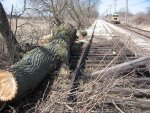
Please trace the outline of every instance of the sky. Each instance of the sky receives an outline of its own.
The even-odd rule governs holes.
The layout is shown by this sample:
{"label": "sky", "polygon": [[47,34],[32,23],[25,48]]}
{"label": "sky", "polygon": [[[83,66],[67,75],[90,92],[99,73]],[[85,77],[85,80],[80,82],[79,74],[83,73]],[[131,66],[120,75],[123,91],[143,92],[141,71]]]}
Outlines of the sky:
{"label": "sky", "polygon": [[[150,6],[150,0],[128,0],[129,7],[129,11],[134,14],[138,13],[139,12],[146,12],[148,6],[149,8]],[[14,9],[18,10],[22,10],[21,9],[23,6],[23,2],[24,0],[0,0],[1,1],[2,1],[2,3],[7,13],[9,14],[11,11],[12,3],[14,7]],[[106,11],[109,15],[110,11],[110,4],[111,6],[111,13],[114,13],[114,8],[115,10],[114,6],[115,2],[114,2],[115,0],[101,0],[101,1],[100,5],[98,9],[99,9],[100,14],[106,14]],[[125,11],[126,4],[126,0],[116,0],[116,5],[117,3],[116,7],[116,11]]]}
{"label": "sky", "polygon": [[[128,0],[128,8],[129,12],[130,12],[134,14],[138,13],[139,12],[145,12],[147,11],[147,7],[150,7],[150,0]],[[111,6],[111,13],[114,13],[115,11],[115,7],[114,3],[115,5],[115,0],[101,0],[101,5],[100,3],[99,10],[100,14],[106,14],[106,11],[109,15],[110,13],[110,4]],[[117,3],[116,7],[116,11],[125,11],[126,7],[126,0],[116,0],[116,5]]]}
{"label": "sky", "polygon": [[24,0],[0,0],[3,5],[3,6],[5,10],[8,14],[11,12],[12,6],[13,4],[14,10],[22,10],[23,5],[24,1],[23,3]]}

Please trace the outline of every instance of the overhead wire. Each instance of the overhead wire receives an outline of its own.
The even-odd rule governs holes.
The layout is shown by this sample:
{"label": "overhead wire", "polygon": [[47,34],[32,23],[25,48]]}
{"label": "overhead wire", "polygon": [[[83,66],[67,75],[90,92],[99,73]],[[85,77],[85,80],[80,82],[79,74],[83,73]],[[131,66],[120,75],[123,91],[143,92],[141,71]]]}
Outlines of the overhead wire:
{"label": "overhead wire", "polygon": [[144,0],[144,1],[134,4],[128,5],[131,6],[136,6],[145,2],[148,2],[148,0]]}
{"label": "overhead wire", "polygon": [[[150,3],[150,0],[145,0],[134,4],[130,4],[127,6],[136,6],[144,3],[149,1]],[[124,6],[124,8],[125,8],[125,7]]]}
{"label": "overhead wire", "polygon": [[[130,4],[127,6],[136,6],[142,4],[146,2],[150,2],[150,0],[145,0],[134,4]],[[106,7],[110,7],[110,5],[113,6],[111,5],[115,5],[113,4],[103,6]],[[117,3],[116,5],[118,5]],[[120,5],[120,7],[121,7],[121,6]],[[125,7],[124,6],[124,8],[125,8]]]}

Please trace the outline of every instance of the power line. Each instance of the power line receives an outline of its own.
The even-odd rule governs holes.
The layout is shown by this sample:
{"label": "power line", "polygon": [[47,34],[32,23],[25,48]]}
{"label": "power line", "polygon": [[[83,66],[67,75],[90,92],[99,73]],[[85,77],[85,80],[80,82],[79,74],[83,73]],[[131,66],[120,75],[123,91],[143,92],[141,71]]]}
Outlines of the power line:
{"label": "power line", "polygon": [[116,12],[117,0],[114,0],[114,2],[115,8],[114,6],[115,14]]}
{"label": "power line", "polygon": [[143,3],[148,1],[149,0],[144,0],[144,1],[134,4],[128,5],[131,6],[135,6]]}
{"label": "power line", "polygon": [[127,25],[127,23],[128,19],[127,21],[128,15],[128,0],[126,0],[126,6],[125,19],[125,25]]}
{"label": "power line", "polygon": [[[121,6],[117,4],[117,0],[112,0],[115,2],[113,4],[102,6],[104,7],[108,7],[111,13],[112,9],[113,5],[114,7],[114,12],[116,12],[116,6],[118,5],[120,8]],[[128,7],[131,6],[136,6],[145,2],[149,2],[148,1],[150,2],[150,0],[143,0],[143,1],[133,4],[127,4],[129,5],[125,7],[127,7],[127,10],[126,8],[127,11],[128,12]],[[125,12],[126,12],[126,11],[125,11]]]}

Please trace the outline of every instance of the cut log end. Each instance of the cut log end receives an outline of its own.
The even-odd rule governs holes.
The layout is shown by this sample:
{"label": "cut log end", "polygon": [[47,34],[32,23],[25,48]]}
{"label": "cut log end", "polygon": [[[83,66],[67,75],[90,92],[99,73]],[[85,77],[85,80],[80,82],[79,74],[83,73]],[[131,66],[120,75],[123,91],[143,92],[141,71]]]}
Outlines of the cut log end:
{"label": "cut log end", "polygon": [[0,71],[0,101],[7,101],[12,100],[15,96],[17,92],[17,88],[18,90],[17,85],[15,78],[14,78],[12,73],[8,71]]}

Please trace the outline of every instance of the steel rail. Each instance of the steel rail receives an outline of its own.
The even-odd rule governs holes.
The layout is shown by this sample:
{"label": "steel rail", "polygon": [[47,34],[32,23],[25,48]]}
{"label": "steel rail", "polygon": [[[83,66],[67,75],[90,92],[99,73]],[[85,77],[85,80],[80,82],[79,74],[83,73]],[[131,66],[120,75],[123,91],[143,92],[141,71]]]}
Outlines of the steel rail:
{"label": "steel rail", "polygon": [[[78,62],[75,70],[72,74],[72,78],[71,76],[72,80],[70,81],[72,81],[70,87],[73,87],[72,86],[74,81],[76,76],[77,76],[83,63],[89,49],[92,42],[94,36],[94,32],[96,27],[96,24],[95,24],[91,37],[89,41],[82,54],[81,55],[81,56]],[[70,88],[70,89],[71,89],[72,88]]]}
{"label": "steel rail", "polygon": [[[112,36],[112,35],[107,29],[102,21],[102,25],[103,25],[105,29],[108,33],[110,36],[111,37],[112,37],[112,42],[113,42],[115,47],[118,48],[118,52],[117,50],[118,54],[120,50],[121,51],[122,48],[120,47],[118,43],[114,40],[114,36]],[[129,60],[124,52],[122,54],[123,56],[122,57],[123,59],[128,61]]]}
{"label": "steel rail", "polygon": [[[80,69],[84,61],[88,51],[92,42],[94,36],[94,32],[96,27],[97,21],[94,26],[94,28],[90,39],[83,52],[81,55],[79,60],[75,69],[71,74],[71,81],[68,88],[68,91],[72,93],[74,89],[74,87],[75,81],[80,72]],[[61,105],[61,109],[60,113],[63,113],[64,109],[64,104],[62,107]],[[71,96],[72,100],[74,100],[72,95],[69,94],[68,97],[69,100]]]}
{"label": "steel rail", "polygon": [[144,30],[145,29],[140,29],[140,28],[127,25],[121,24],[120,25],[132,28],[145,32],[150,33],[150,31]]}
{"label": "steel rail", "polygon": [[[137,27],[127,26],[123,24],[116,24],[116,26],[118,26],[128,30],[130,30],[140,35],[147,37],[147,38],[150,38],[150,31],[145,30],[138,28]],[[149,33],[149,35],[147,35],[146,33]],[[109,21],[106,21],[107,22],[110,23]],[[136,31],[137,29],[138,31]],[[146,32],[144,33],[144,32]],[[105,20],[104,20],[105,21]],[[111,24],[112,24],[112,23]]]}
{"label": "steel rail", "polygon": [[[150,32],[150,31],[146,31],[135,27],[120,25],[116,25],[118,26],[131,31],[138,34],[148,38],[150,38]],[[149,35],[147,34],[148,32],[149,34]]]}

